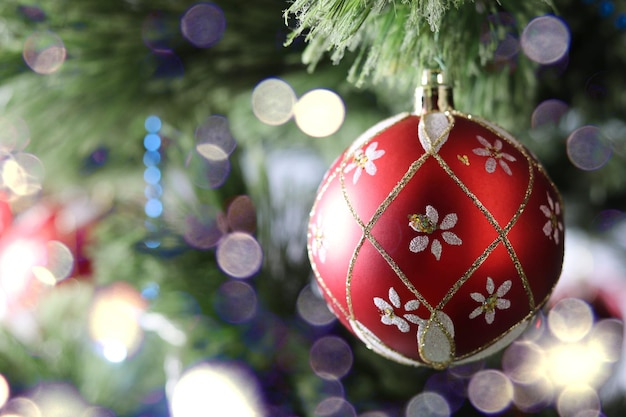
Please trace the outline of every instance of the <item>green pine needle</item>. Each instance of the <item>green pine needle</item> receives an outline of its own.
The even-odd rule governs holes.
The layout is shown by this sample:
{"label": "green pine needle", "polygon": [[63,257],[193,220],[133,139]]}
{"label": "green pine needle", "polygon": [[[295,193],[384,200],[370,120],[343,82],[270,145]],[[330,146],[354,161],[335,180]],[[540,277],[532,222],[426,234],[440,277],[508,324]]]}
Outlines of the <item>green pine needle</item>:
{"label": "green pine needle", "polygon": [[[523,103],[530,103],[527,92],[532,90],[532,77],[533,65],[521,56],[514,71],[507,65],[502,66],[494,65],[494,53],[499,42],[513,29],[518,36],[532,18],[555,10],[549,0],[535,0],[523,2],[504,1],[496,2],[455,0],[295,0],[284,13],[285,19],[295,17],[297,24],[285,43],[290,45],[297,37],[303,37],[308,44],[302,55],[303,62],[313,71],[327,53],[334,65],[349,57],[353,63],[346,78],[358,87],[371,86],[409,97],[419,81],[422,69],[433,68],[446,69],[450,78],[456,81],[456,85],[466,89],[465,94],[471,93],[477,79],[481,80],[481,91],[494,92],[493,97],[483,97],[492,103],[506,102],[523,105],[515,113],[525,108]],[[504,28],[493,23],[493,17],[505,12],[515,20],[515,28]],[[470,110],[490,116],[488,105],[480,104]],[[476,100],[471,99],[459,102],[474,105]],[[508,77],[513,77],[517,82],[507,83]],[[524,87],[526,93],[520,94],[519,85]]]}

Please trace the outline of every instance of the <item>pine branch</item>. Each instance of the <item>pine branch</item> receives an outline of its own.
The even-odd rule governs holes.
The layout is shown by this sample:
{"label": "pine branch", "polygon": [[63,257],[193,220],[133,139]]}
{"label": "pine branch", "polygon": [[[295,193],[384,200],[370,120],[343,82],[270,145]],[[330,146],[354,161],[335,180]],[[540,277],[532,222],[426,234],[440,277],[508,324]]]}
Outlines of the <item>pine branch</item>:
{"label": "pine branch", "polygon": [[[513,119],[521,114],[528,116],[534,82],[532,75],[535,66],[522,55],[506,63],[495,62],[494,54],[499,43],[508,35],[519,36],[526,24],[533,18],[553,10],[551,0],[537,0],[526,2],[479,2],[459,0],[382,0],[368,1],[346,0],[296,0],[284,13],[285,19],[294,16],[298,24],[288,38],[287,45],[302,35],[308,44],[302,55],[303,61],[312,72],[328,53],[333,65],[347,59],[353,63],[346,77],[358,87],[370,87],[383,96],[389,91],[395,103],[401,102],[402,110],[410,109],[413,90],[419,81],[422,69],[442,67],[459,88],[459,93],[474,96],[457,99],[461,109],[496,119],[506,127],[519,123]],[[491,107],[489,103],[510,103],[516,110],[508,113],[498,105]],[[494,94],[490,99],[481,101],[474,99],[480,91]],[[504,14],[514,23],[501,23],[498,17]]]}

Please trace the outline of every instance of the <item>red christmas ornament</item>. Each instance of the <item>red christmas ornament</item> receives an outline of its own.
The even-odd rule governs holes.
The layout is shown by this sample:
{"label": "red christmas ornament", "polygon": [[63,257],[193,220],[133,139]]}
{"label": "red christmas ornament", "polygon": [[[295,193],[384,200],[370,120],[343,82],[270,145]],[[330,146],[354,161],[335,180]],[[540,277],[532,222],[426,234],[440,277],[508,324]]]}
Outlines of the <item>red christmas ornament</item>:
{"label": "red christmas ornament", "polygon": [[73,216],[70,208],[43,204],[33,206],[11,221],[11,213],[8,204],[0,201],[0,239],[0,320],[9,318],[35,306],[44,293],[68,278],[87,280],[91,278],[91,261],[85,251],[93,219],[79,219]]}
{"label": "red christmas ornament", "polygon": [[313,270],[327,302],[340,321],[374,351],[400,363],[441,368],[482,358],[503,348],[520,335],[535,314],[546,302],[559,277],[562,265],[564,236],[561,197],[539,161],[507,132],[487,121],[452,109],[451,89],[443,83],[441,74],[428,71],[422,92],[422,110],[419,114],[403,113],[381,122],[364,133],[335,162],[324,177],[311,213],[308,232],[308,250]]}

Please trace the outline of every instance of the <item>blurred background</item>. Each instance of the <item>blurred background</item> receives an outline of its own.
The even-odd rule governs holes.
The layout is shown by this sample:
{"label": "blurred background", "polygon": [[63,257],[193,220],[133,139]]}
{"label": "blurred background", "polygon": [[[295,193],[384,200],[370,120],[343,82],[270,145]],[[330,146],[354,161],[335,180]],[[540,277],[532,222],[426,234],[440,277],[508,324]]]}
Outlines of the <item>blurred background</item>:
{"label": "blurred background", "polygon": [[[623,358],[623,318],[626,308],[626,4],[625,0],[570,0],[510,2],[470,1],[346,1],[219,0],[212,2],[161,0],[46,0],[29,2],[2,0],[0,10],[0,415],[21,417],[198,416],[405,417],[475,415],[592,417],[622,415],[626,410],[626,369]],[[306,252],[308,214],[323,175],[334,159],[371,125],[402,111],[413,111],[413,96],[422,68],[443,66],[454,81],[456,109],[492,120],[508,130],[541,159],[565,200],[566,241],[563,275],[548,305],[518,341],[488,359],[443,371],[399,365],[376,355],[343,328],[327,308],[314,281]]]}

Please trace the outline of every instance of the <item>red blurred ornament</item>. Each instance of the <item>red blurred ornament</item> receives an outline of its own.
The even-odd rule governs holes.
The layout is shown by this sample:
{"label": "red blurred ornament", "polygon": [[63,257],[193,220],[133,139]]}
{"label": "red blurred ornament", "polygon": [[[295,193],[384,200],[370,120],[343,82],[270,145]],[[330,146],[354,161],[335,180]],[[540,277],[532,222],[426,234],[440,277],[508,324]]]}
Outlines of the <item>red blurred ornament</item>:
{"label": "red blurred ornament", "polygon": [[8,202],[5,201],[2,194],[0,194],[0,237],[3,235],[4,231],[8,229],[12,221],[12,212]]}
{"label": "red blurred ornament", "polygon": [[[4,229],[0,229],[0,320],[30,309],[36,305],[41,295],[54,286],[62,283],[69,278],[90,279],[92,274],[91,261],[86,252],[88,237],[94,219],[86,217],[80,218],[73,211],[72,205],[62,206],[39,204],[21,213],[9,224]],[[4,217],[2,204],[0,200],[0,217]]]}
{"label": "red blurred ornament", "polygon": [[538,160],[508,133],[488,121],[453,110],[451,90],[444,82],[440,73],[426,71],[424,87],[419,89],[422,105],[420,114],[403,113],[381,122],[364,133],[336,160],[324,177],[311,213],[308,234],[309,257],[319,285],[330,307],[344,325],[376,352],[400,363],[441,368],[482,358],[503,348],[521,334],[537,311],[545,304],[561,273],[564,237],[561,196]]}

